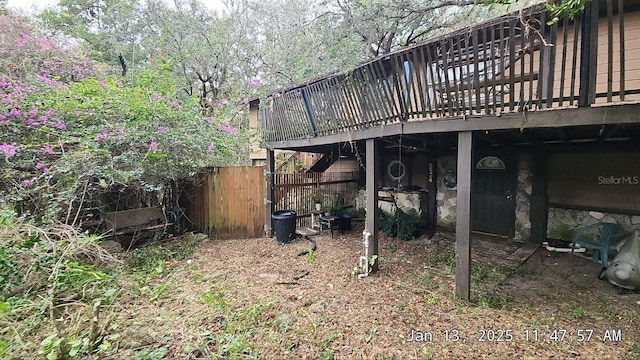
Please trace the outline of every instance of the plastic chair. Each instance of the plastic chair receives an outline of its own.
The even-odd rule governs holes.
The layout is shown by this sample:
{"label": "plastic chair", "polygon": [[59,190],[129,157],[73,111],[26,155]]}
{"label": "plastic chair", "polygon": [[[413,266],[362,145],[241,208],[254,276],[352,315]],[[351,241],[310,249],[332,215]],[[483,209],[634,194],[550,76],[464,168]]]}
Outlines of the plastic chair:
{"label": "plastic chair", "polygon": [[593,262],[598,264],[599,260],[604,268],[608,267],[608,255],[609,251],[615,249],[617,244],[630,234],[616,223],[600,222],[595,224],[575,229],[572,238],[572,243],[571,247],[572,251],[578,246],[586,248],[591,250],[593,255]]}

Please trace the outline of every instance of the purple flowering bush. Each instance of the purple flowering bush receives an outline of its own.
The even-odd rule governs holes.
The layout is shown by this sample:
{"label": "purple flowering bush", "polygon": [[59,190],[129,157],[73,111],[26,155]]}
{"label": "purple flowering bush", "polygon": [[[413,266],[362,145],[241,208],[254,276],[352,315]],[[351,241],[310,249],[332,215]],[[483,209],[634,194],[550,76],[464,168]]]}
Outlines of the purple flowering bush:
{"label": "purple flowering bush", "polygon": [[[244,112],[242,106],[235,107],[225,100],[219,100],[219,106],[207,113],[203,111],[196,96],[186,96],[178,87],[179,82],[170,71],[167,63],[159,62],[143,70],[132,70],[124,77],[112,74],[102,66],[97,66],[71,49],[59,47],[49,40],[35,36],[29,26],[18,19],[0,15],[0,29],[9,36],[0,46],[0,147],[0,160],[3,170],[0,179],[0,207],[14,210],[19,214],[44,222],[58,221],[75,225],[85,219],[74,215],[82,208],[99,201],[104,193],[118,191],[161,193],[169,180],[190,179],[200,168],[218,165],[245,163],[248,155],[249,135],[247,130],[231,124]],[[22,66],[17,66],[18,59],[22,59]]]}

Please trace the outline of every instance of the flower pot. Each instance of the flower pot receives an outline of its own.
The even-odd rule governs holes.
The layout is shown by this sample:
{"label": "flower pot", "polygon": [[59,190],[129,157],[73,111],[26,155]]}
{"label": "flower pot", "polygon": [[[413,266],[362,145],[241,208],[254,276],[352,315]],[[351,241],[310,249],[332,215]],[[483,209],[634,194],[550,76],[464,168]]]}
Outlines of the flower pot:
{"label": "flower pot", "polygon": [[320,203],[315,203],[315,207],[316,211],[321,211],[322,207],[322,204]]}
{"label": "flower pot", "polygon": [[351,222],[352,218],[352,214],[348,213],[346,213],[342,215],[339,222],[339,229],[342,230],[351,230],[352,226]]}

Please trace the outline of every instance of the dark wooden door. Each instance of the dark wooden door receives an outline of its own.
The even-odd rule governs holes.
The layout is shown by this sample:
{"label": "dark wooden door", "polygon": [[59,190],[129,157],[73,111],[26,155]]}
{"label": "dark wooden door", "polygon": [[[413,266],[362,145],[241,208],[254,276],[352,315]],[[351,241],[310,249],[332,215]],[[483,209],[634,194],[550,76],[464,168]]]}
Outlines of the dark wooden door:
{"label": "dark wooden door", "polygon": [[487,156],[476,161],[472,182],[473,189],[472,198],[473,230],[503,236],[510,237],[514,236],[516,176],[515,161],[509,161],[505,156]]}

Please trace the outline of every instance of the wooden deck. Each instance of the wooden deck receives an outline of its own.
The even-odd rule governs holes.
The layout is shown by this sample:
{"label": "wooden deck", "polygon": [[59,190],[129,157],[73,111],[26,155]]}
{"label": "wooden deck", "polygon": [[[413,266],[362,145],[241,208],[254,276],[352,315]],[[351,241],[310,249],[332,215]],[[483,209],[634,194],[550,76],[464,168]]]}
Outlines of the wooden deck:
{"label": "wooden deck", "polygon": [[[266,143],[278,149],[289,149],[378,137],[404,133],[480,130],[527,128],[531,119],[539,126],[571,126],[592,124],[587,118],[561,110],[637,102],[640,98],[640,74],[637,70],[640,65],[640,39],[634,32],[640,25],[640,11],[630,3],[592,1],[584,13],[574,21],[565,20],[553,25],[545,25],[551,16],[543,7],[533,7],[520,14],[504,16],[473,27],[454,32],[371,60],[348,72],[330,74],[278,92],[267,101],[253,103]],[[532,114],[550,112],[547,110],[560,110],[562,119],[555,124],[544,120],[551,116],[547,113],[537,120]]]}

